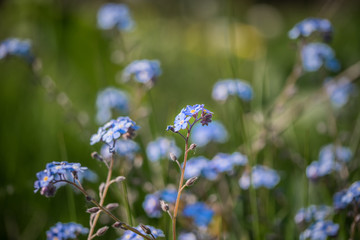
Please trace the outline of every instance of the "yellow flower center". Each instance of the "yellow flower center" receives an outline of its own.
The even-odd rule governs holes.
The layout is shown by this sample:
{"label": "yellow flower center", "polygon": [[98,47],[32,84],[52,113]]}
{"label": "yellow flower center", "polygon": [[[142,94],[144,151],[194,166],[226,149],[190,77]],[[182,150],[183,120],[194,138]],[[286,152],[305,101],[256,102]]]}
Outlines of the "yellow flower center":
{"label": "yellow flower center", "polygon": [[183,124],[184,122],[184,120],[182,120],[181,119],[180,124]]}
{"label": "yellow flower center", "polygon": [[196,111],[194,110],[189,111],[192,113],[193,113]]}
{"label": "yellow flower center", "polygon": [[45,176],[43,179],[43,181],[47,181],[48,180],[48,176]]}

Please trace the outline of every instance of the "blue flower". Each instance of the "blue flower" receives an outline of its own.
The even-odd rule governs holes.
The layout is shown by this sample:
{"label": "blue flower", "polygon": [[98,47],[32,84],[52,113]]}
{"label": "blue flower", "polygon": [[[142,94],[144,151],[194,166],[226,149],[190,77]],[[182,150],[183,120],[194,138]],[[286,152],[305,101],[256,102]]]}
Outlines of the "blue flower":
{"label": "blue flower", "polygon": [[150,161],[157,161],[160,159],[170,159],[169,154],[172,153],[179,157],[181,153],[181,152],[180,148],[178,148],[174,140],[175,139],[160,137],[154,141],[150,142],[147,146],[146,151],[148,157]]}
{"label": "blue flower", "polygon": [[340,108],[344,106],[348,101],[350,96],[350,94],[354,93],[355,87],[355,85],[350,82],[347,78],[342,78],[338,81],[330,80],[325,80],[324,86],[333,106],[336,108]]}
{"label": "blue flower", "polygon": [[220,122],[216,121],[212,121],[212,124],[206,127],[202,127],[199,125],[194,126],[192,132],[191,137],[191,141],[197,144],[198,148],[206,145],[211,141],[219,143],[223,143],[227,141],[228,137],[228,133],[225,128]]}
{"label": "blue flower", "polygon": [[183,214],[185,217],[189,217],[192,218],[196,226],[201,227],[207,227],[210,223],[214,214],[214,211],[204,203],[200,202],[195,202],[197,203],[190,204],[184,207]]}
{"label": "blue flower", "polygon": [[152,87],[156,80],[161,74],[160,62],[156,60],[148,60],[144,59],[146,60],[138,60],[134,61],[131,63],[124,69],[123,74],[123,79],[126,81],[130,80],[132,76],[133,76],[136,81],[140,83],[145,84],[150,87]]}
{"label": "blue flower", "polygon": [[218,172],[231,172],[235,166],[243,166],[247,164],[247,157],[238,152],[235,152],[232,154],[219,153],[211,160],[210,165]]}
{"label": "blue flower", "polygon": [[179,240],[197,240],[196,235],[194,233],[188,232],[190,233],[181,233],[178,237]]}
{"label": "blue flower", "polygon": [[250,101],[253,97],[253,91],[251,86],[247,83],[241,80],[237,79],[225,79],[227,80],[222,80],[217,82],[214,86],[213,88],[212,95],[213,99],[219,101],[226,101],[229,96],[237,96],[241,99],[245,101]]}
{"label": "blue flower", "polygon": [[56,162],[48,163],[45,170],[41,171],[36,174],[37,179],[34,183],[35,193],[41,189],[40,194],[49,197],[55,194],[57,188],[65,184],[65,183],[57,181],[62,180],[69,180],[74,181],[73,176],[79,177],[79,173],[84,174],[87,169],[86,167],[81,167],[80,163],[69,163],[65,161],[63,162]]}
{"label": "blue flower", "polygon": [[121,137],[128,139],[133,137],[135,130],[139,129],[139,125],[138,127],[134,121],[133,121],[128,117],[120,117],[115,120],[111,120],[102,127],[99,128],[98,132],[91,137],[90,142],[91,145],[101,141],[108,144],[112,147],[114,146],[116,140]]}
{"label": "blue flower", "polygon": [[329,20],[325,19],[317,18],[308,18],[298,23],[290,30],[288,34],[289,38],[293,39],[297,39],[301,37],[309,37],[312,33],[316,32],[320,33],[325,41],[326,41],[330,40],[332,35],[333,29],[331,24]]}
{"label": "blue flower", "polygon": [[250,174],[246,171],[239,180],[239,184],[242,189],[248,189],[250,186],[250,181],[254,188],[264,187],[270,189],[274,188],[279,182],[280,181],[280,177],[276,171],[267,167],[259,165],[257,165],[252,168],[251,182],[250,179]]}
{"label": "blue flower", "polygon": [[[122,237],[117,240],[143,240],[143,237],[140,236],[133,232],[129,230],[126,230],[122,236]],[[150,230],[152,234],[155,238],[161,237],[165,237],[165,236],[162,230],[154,228],[154,227],[147,225],[146,225]],[[147,235],[144,231],[140,226],[137,226],[136,229],[140,232],[145,235]]]}
{"label": "blue flower", "polygon": [[[135,159],[135,155],[140,149],[139,145],[135,142],[129,139],[125,140],[120,139],[115,142],[115,144],[114,149],[116,154],[122,157],[126,157],[126,159],[131,160]],[[104,144],[101,149],[101,155],[105,158],[109,159],[113,156],[112,155],[110,152],[110,148],[108,145]]]}
{"label": "blue flower", "polygon": [[332,48],[327,45],[323,43],[309,43],[302,48],[301,53],[301,54],[303,69],[308,72],[313,72],[319,70],[321,66],[323,66],[329,70],[334,72],[340,70],[340,64],[336,58],[335,59],[335,54]]}
{"label": "blue flower", "polygon": [[304,223],[309,223],[314,220],[316,221],[323,220],[329,216],[330,216],[332,212],[332,208],[328,206],[324,205],[316,206],[317,205],[312,205],[307,208],[301,208],[296,214],[294,219],[297,224]]}
{"label": "blue flower", "polygon": [[144,210],[149,217],[154,218],[158,218],[162,216],[162,210],[160,204],[160,200],[163,200],[168,203],[173,204],[176,202],[177,194],[177,189],[167,188],[160,191],[156,192],[155,193],[146,195],[145,199],[142,205]]}
{"label": "blue flower", "polygon": [[50,240],[55,240],[55,239],[59,240],[74,239],[78,237],[78,235],[83,234],[81,235],[87,234],[89,230],[85,228],[80,224],[74,223],[72,222],[68,223],[64,223],[58,222],[58,223],[49,229],[46,233],[47,239]]}
{"label": "blue flower", "polygon": [[331,221],[317,221],[309,227],[303,232],[302,232],[300,236],[300,240],[304,240],[308,239],[315,240],[325,240],[329,237],[335,237],[338,233],[339,229],[339,225],[334,223]]}
{"label": "blue flower", "polygon": [[126,94],[122,91],[115,88],[110,87],[105,89],[98,93],[98,94],[96,102],[97,112],[96,118],[98,123],[103,124],[111,118],[112,114],[112,110],[115,110],[122,113],[127,113],[128,111],[128,98]]}
{"label": "blue flower", "polygon": [[335,193],[333,197],[333,206],[335,210],[339,210],[344,209],[347,207],[348,203],[345,203],[348,201],[342,201],[343,197],[347,194],[347,190],[342,190],[342,191]]}
{"label": "blue flower", "polygon": [[187,105],[187,107],[181,112],[183,113],[187,116],[194,116],[195,119],[198,115],[198,113],[204,109],[204,104],[196,104],[192,106],[191,105]]}
{"label": "blue flower", "polygon": [[134,25],[134,23],[131,17],[128,7],[124,4],[107,3],[102,6],[99,10],[97,15],[97,19],[99,28],[106,30],[108,30],[116,27],[119,30],[123,30],[128,31],[132,29]]}
{"label": "blue flower", "polygon": [[188,116],[183,112],[180,112],[176,117],[174,123],[174,129],[176,132],[182,129],[186,129],[188,127],[189,121],[192,118]]}
{"label": "blue flower", "polygon": [[206,158],[202,156],[198,156],[200,157],[194,157],[189,159],[187,162],[184,175],[185,179],[189,179],[193,177],[199,177],[201,174],[203,170],[203,169],[207,167],[209,163],[209,160]]}
{"label": "blue flower", "polygon": [[22,40],[15,38],[9,38],[0,43],[0,59],[2,59],[8,56],[17,56],[23,58],[30,63],[32,63],[34,59],[34,57],[31,52],[31,45],[29,40]]}
{"label": "blue flower", "polygon": [[307,177],[312,180],[316,180],[320,177],[327,175],[335,171],[341,171],[341,164],[345,164],[345,163],[350,161],[352,157],[352,152],[348,147],[336,146],[330,144],[321,148],[319,155],[319,161],[314,161],[307,167],[306,172]]}

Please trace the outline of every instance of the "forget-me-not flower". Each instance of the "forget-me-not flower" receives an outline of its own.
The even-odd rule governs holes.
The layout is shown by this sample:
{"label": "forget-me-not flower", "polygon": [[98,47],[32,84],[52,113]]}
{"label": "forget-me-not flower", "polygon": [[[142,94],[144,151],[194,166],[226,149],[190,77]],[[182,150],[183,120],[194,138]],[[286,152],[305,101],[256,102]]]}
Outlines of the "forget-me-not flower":
{"label": "forget-me-not flower", "polygon": [[332,35],[333,29],[331,24],[329,20],[325,19],[317,18],[308,18],[298,23],[290,30],[288,34],[289,38],[293,39],[297,39],[301,37],[309,37],[312,33],[316,32],[320,33],[325,41],[326,41],[330,40]]}
{"label": "forget-me-not flower", "polygon": [[318,70],[323,66],[327,69],[335,72],[339,70],[340,70],[340,64],[338,60],[336,59],[335,54],[332,48],[326,44],[322,43],[309,43],[304,46],[301,50],[301,57],[302,61],[303,69],[308,72],[313,72]]}
{"label": "forget-me-not flower", "polygon": [[331,80],[325,80],[324,87],[325,85],[326,92],[329,97],[332,104],[335,108],[340,108],[344,106],[348,101],[351,93],[353,93],[355,89],[355,85],[350,82],[349,79],[345,78],[341,78],[341,79],[337,81]]}
{"label": "forget-me-not flower", "polygon": [[270,189],[274,188],[279,182],[280,181],[280,177],[278,173],[274,170],[267,167],[265,166],[257,165],[252,168],[251,181],[250,180],[250,174],[246,171],[239,180],[239,184],[242,189],[247,189],[250,187],[250,183],[252,184],[254,188],[264,187]]}
{"label": "forget-me-not flower", "polygon": [[123,30],[127,31],[131,30],[134,26],[134,23],[132,19],[128,8],[125,4],[107,3],[100,7],[97,15],[97,19],[98,25],[100,29],[108,30],[113,28],[117,28],[119,30]]}
{"label": "forget-me-not flower", "polygon": [[160,191],[156,192],[155,193],[146,195],[145,199],[142,205],[144,210],[149,217],[154,218],[158,218],[162,216],[162,211],[160,203],[160,200],[163,200],[168,203],[172,204],[176,202],[177,194],[177,189],[167,188]]}
{"label": "forget-me-not flower", "polygon": [[147,85],[148,87],[152,87],[155,82],[162,72],[160,66],[160,62],[157,60],[149,60],[143,59],[145,60],[138,60],[134,61],[127,66],[124,70],[123,73],[123,77],[124,81],[128,81],[129,80],[133,77],[137,82]]}
{"label": "forget-me-not flower", "polygon": [[[140,148],[139,146],[136,142],[129,139],[125,140],[126,139],[118,139],[115,143],[114,149],[115,153],[119,156],[124,157],[129,160],[133,160],[134,159],[137,152],[139,152]],[[109,145],[104,144],[101,149],[101,154],[103,157],[108,159],[111,158],[110,148]]]}
{"label": "forget-me-not flower", "polygon": [[306,229],[305,231],[300,234],[300,240],[308,240],[306,239],[315,240],[325,240],[329,238],[327,237],[335,237],[338,233],[339,229],[339,225],[334,223],[331,221],[322,221],[322,220],[316,222]]}
{"label": "forget-me-not flower", "polygon": [[195,225],[199,227],[207,227],[210,223],[214,214],[214,212],[209,206],[202,202],[195,202],[197,203],[190,204],[186,206],[183,210],[183,214],[185,217],[189,217],[193,219]]}
{"label": "forget-me-not flower", "polygon": [[170,138],[158,137],[158,138],[148,144],[146,150],[147,155],[150,161],[157,161],[161,159],[170,159],[169,154],[172,153],[176,155],[176,156],[180,156],[181,152],[180,148],[178,147],[177,146],[174,139]]}
{"label": "forget-me-not flower", "polygon": [[0,43],[0,59],[2,59],[8,56],[16,56],[20,57],[24,59],[30,63],[32,63],[34,59],[34,57],[31,52],[31,44],[29,40],[21,40],[17,38],[8,38]]}
{"label": "forget-me-not flower", "polygon": [[212,121],[212,124],[207,127],[202,127],[199,125],[195,125],[193,128],[192,133],[190,138],[192,142],[196,143],[198,147],[204,146],[208,144],[210,142],[223,143],[227,141],[228,137],[228,133],[224,126],[218,121]]}
{"label": "forget-me-not flower", "polygon": [[[127,229],[124,233],[118,240],[143,240],[143,237],[142,237],[138,235],[132,231],[128,230]],[[145,226],[148,228],[149,228],[152,234],[155,238],[161,237],[165,237],[165,236],[162,230],[154,228],[154,227],[147,225]],[[139,226],[136,227],[137,230],[142,233],[142,234],[147,235],[144,231],[144,230]]]}
{"label": "forget-me-not flower", "polygon": [[217,82],[214,86],[212,92],[212,96],[214,100],[221,101],[226,101],[229,96],[236,96],[245,101],[249,101],[252,100],[253,96],[253,90],[251,86],[249,84],[242,80],[236,79],[225,79],[227,80],[222,80]]}
{"label": "forget-me-not flower", "polygon": [[89,230],[81,225],[81,224],[74,223],[72,222],[68,223],[64,223],[58,222],[57,224],[52,227],[46,232],[47,240],[59,240],[76,239],[80,234],[83,235],[87,234]]}

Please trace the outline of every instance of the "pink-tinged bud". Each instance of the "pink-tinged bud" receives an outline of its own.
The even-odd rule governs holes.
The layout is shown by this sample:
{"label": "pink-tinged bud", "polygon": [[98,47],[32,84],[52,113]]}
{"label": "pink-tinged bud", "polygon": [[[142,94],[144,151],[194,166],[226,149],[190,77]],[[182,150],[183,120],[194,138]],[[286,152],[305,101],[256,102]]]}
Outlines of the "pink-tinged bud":
{"label": "pink-tinged bud", "polygon": [[96,234],[97,236],[101,236],[104,235],[109,228],[108,226],[105,226],[97,230]]}
{"label": "pink-tinged bud", "polygon": [[86,212],[91,214],[96,213],[101,209],[98,207],[93,207],[88,209],[87,208]]}
{"label": "pink-tinged bud", "polygon": [[109,210],[110,211],[111,211],[117,208],[119,205],[118,203],[111,203],[107,205],[106,206],[105,208]]}
{"label": "pink-tinged bud", "polygon": [[189,187],[190,186],[191,186],[195,183],[198,178],[199,177],[194,177],[190,178],[190,179],[186,181],[185,185]]}

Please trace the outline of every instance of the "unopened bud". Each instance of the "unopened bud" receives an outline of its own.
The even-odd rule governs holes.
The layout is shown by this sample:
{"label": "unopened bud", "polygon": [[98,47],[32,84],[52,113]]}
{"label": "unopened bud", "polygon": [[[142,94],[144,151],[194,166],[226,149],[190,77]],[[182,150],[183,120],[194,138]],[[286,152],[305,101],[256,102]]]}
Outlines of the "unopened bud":
{"label": "unopened bud", "polygon": [[93,152],[91,155],[92,158],[101,162],[105,161],[104,160],[102,156],[96,152]]}
{"label": "unopened bud", "polygon": [[198,178],[199,177],[194,177],[190,178],[190,179],[186,181],[185,185],[187,186],[191,186],[195,183]]}
{"label": "unopened bud", "polygon": [[97,230],[96,234],[97,236],[101,236],[104,235],[109,228],[108,226],[105,226]]}
{"label": "unopened bud", "polygon": [[193,143],[194,144],[191,144],[189,148],[190,150],[194,150],[197,146],[197,145]]}
{"label": "unopened bud", "polygon": [[99,186],[99,192],[102,193],[105,187],[105,183],[103,181]]}
{"label": "unopened bud", "polygon": [[87,195],[86,198],[87,201],[92,201],[93,200],[91,196]]}
{"label": "unopened bud", "polygon": [[111,211],[117,208],[119,205],[118,203],[111,203],[107,205],[106,206],[106,210],[107,208],[110,212]]}
{"label": "unopened bud", "polygon": [[145,226],[144,224],[140,224],[140,226],[145,233],[147,234],[151,234],[152,233],[149,227]]}
{"label": "unopened bud", "polygon": [[111,226],[114,228],[120,228],[124,230],[127,230],[127,228],[123,227],[126,225],[124,223],[120,222],[116,222]]}
{"label": "unopened bud", "polygon": [[165,212],[169,211],[169,206],[165,201],[161,200],[160,200],[160,205],[162,210]]}
{"label": "unopened bud", "polygon": [[94,214],[92,213],[96,213],[101,209],[98,207],[93,207],[88,209],[85,211],[88,213]]}
{"label": "unopened bud", "polygon": [[174,153],[170,153],[170,159],[173,161],[177,161],[177,158],[175,154]]}
{"label": "unopened bud", "polygon": [[114,180],[119,183],[127,179],[123,176],[119,176]]}

